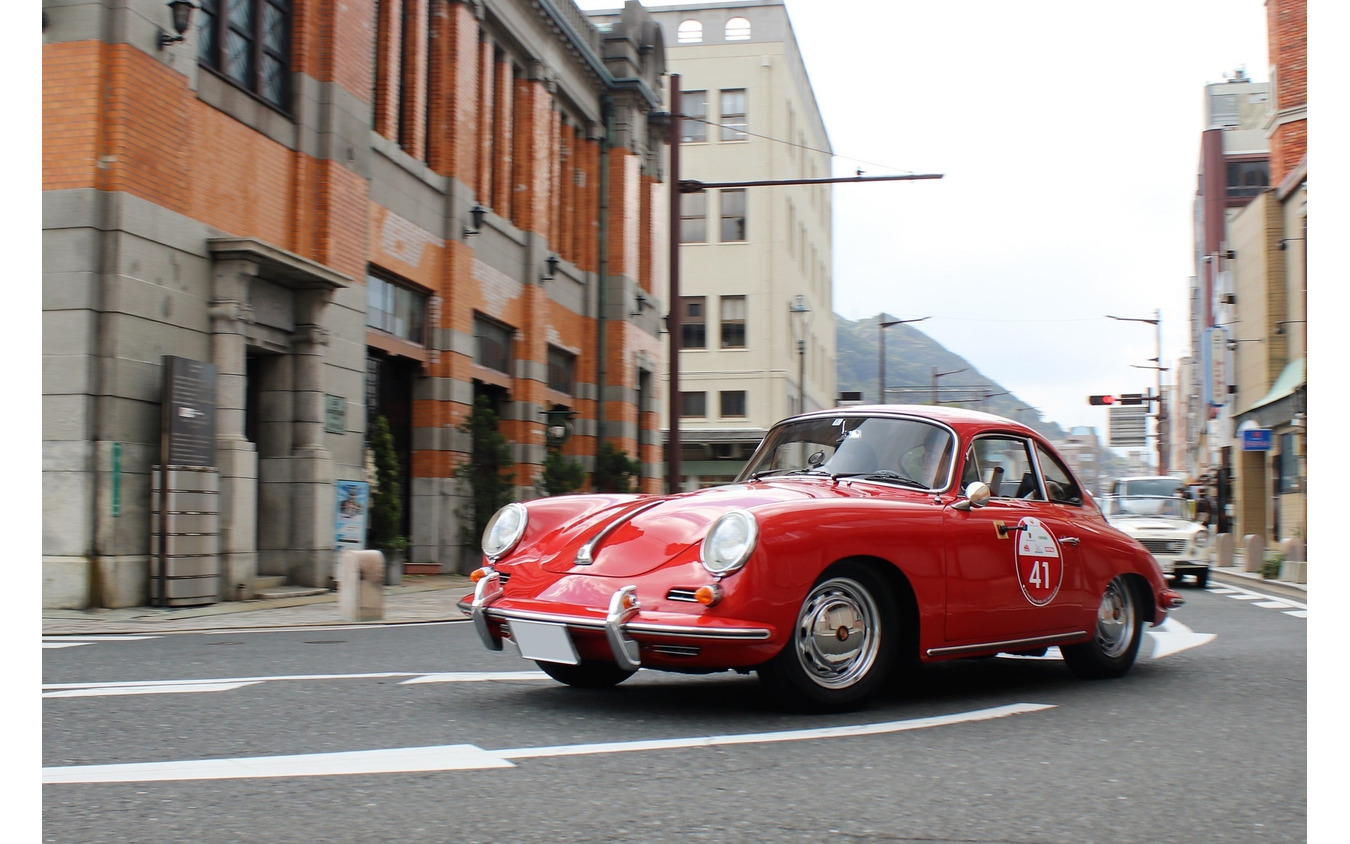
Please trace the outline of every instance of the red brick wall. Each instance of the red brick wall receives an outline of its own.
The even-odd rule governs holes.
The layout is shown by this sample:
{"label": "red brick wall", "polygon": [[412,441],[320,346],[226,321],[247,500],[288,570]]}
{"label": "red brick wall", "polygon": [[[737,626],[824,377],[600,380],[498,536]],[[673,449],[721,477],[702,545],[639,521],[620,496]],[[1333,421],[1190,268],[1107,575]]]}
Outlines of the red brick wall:
{"label": "red brick wall", "polygon": [[[1276,70],[1274,76],[1276,87],[1273,93],[1275,108],[1279,112],[1307,105],[1307,0],[1267,0],[1269,57]],[[1278,185],[1299,163],[1307,153],[1307,134],[1306,119],[1278,125],[1271,139],[1271,184]]]}

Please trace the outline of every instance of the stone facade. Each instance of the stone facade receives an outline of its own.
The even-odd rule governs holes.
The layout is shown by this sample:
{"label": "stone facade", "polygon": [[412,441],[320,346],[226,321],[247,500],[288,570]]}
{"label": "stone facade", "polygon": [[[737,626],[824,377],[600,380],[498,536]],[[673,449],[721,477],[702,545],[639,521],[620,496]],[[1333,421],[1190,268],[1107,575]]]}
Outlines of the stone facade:
{"label": "stone facade", "polygon": [[[492,395],[516,458],[517,497],[532,497],[544,455],[544,411],[563,408],[575,415],[564,452],[589,468],[602,437],[642,462],[644,489],[661,488],[653,374],[664,366],[657,314],[664,313],[664,136],[647,119],[662,109],[662,33],[635,2],[603,33],[567,0],[379,0],[294,4],[242,54],[215,50],[218,4],[200,4],[182,42],[160,43],[171,16],[162,0],[117,3],[44,0],[43,95],[43,602],[46,607],[133,606],[149,597],[152,472],[159,461],[162,371],[165,355],[212,363],[217,371],[215,469],[220,479],[219,600],[251,598],[259,575],[320,587],[333,581],[336,481],[369,481],[364,436],[374,413],[396,419],[405,464],[410,564],[428,572],[460,567],[466,489],[454,471],[467,457],[461,425],[477,395]],[[484,366],[479,325],[498,325],[511,340],[505,367]],[[639,291],[657,307],[640,319],[621,306]],[[569,359],[572,379],[550,382],[550,359]],[[387,291],[409,314],[371,305],[375,291]],[[264,3],[240,4],[261,23]]]}

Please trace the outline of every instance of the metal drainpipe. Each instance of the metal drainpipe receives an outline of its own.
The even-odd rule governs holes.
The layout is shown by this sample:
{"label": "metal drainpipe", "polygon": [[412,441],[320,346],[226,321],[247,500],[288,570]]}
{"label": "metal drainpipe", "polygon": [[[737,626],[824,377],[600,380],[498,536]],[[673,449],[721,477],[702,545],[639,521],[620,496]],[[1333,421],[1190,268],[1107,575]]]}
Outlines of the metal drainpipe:
{"label": "metal drainpipe", "polygon": [[606,95],[602,100],[603,133],[600,144],[599,179],[599,203],[597,295],[597,359],[596,363],[597,398],[595,456],[597,465],[600,457],[600,449],[606,435],[605,412],[607,337],[606,297],[607,253],[609,222],[609,205],[608,201],[609,175],[608,155],[612,138],[613,112],[612,101]]}

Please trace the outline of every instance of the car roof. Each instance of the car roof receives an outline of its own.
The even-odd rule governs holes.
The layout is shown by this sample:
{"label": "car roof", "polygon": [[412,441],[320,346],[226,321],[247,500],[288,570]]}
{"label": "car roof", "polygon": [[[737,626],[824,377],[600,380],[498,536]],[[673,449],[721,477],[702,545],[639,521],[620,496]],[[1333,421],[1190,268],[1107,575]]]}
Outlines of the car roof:
{"label": "car roof", "polygon": [[916,417],[935,421],[965,432],[975,429],[998,429],[1039,436],[1034,430],[1023,424],[1007,418],[984,412],[946,406],[886,404],[882,405],[852,405],[806,412],[794,418],[805,418],[841,415],[865,415],[876,416],[887,415],[899,417]]}

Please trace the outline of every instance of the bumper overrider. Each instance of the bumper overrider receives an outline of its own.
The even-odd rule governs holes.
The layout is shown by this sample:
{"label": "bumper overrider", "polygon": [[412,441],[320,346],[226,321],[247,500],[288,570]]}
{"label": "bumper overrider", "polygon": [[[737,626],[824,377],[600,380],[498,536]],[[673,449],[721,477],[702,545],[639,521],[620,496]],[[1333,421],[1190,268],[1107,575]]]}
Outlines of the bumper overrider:
{"label": "bumper overrider", "polygon": [[703,626],[697,624],[699,617],[664,613],[661,620],[640,618],[641,606],[635,585],[625,585],[612,592],[605,615],[584,615],[538,607],[503,606],[503,595],[501,573],[489,571],[478,580],[471,600],[459,606],[470,618],[485,647],[496,652],[502,650],[504,637],[493,625],[505,624],[508,630],[512,621],[551,624],[566,628],[569,634],[590,634],[603,633],[608,655],[621,669],[633,671],[643,666],[638,639],[651,643],[672,642],[722,644],[762,644],[773,638],[773,626],[750,623],[738,623]]}

